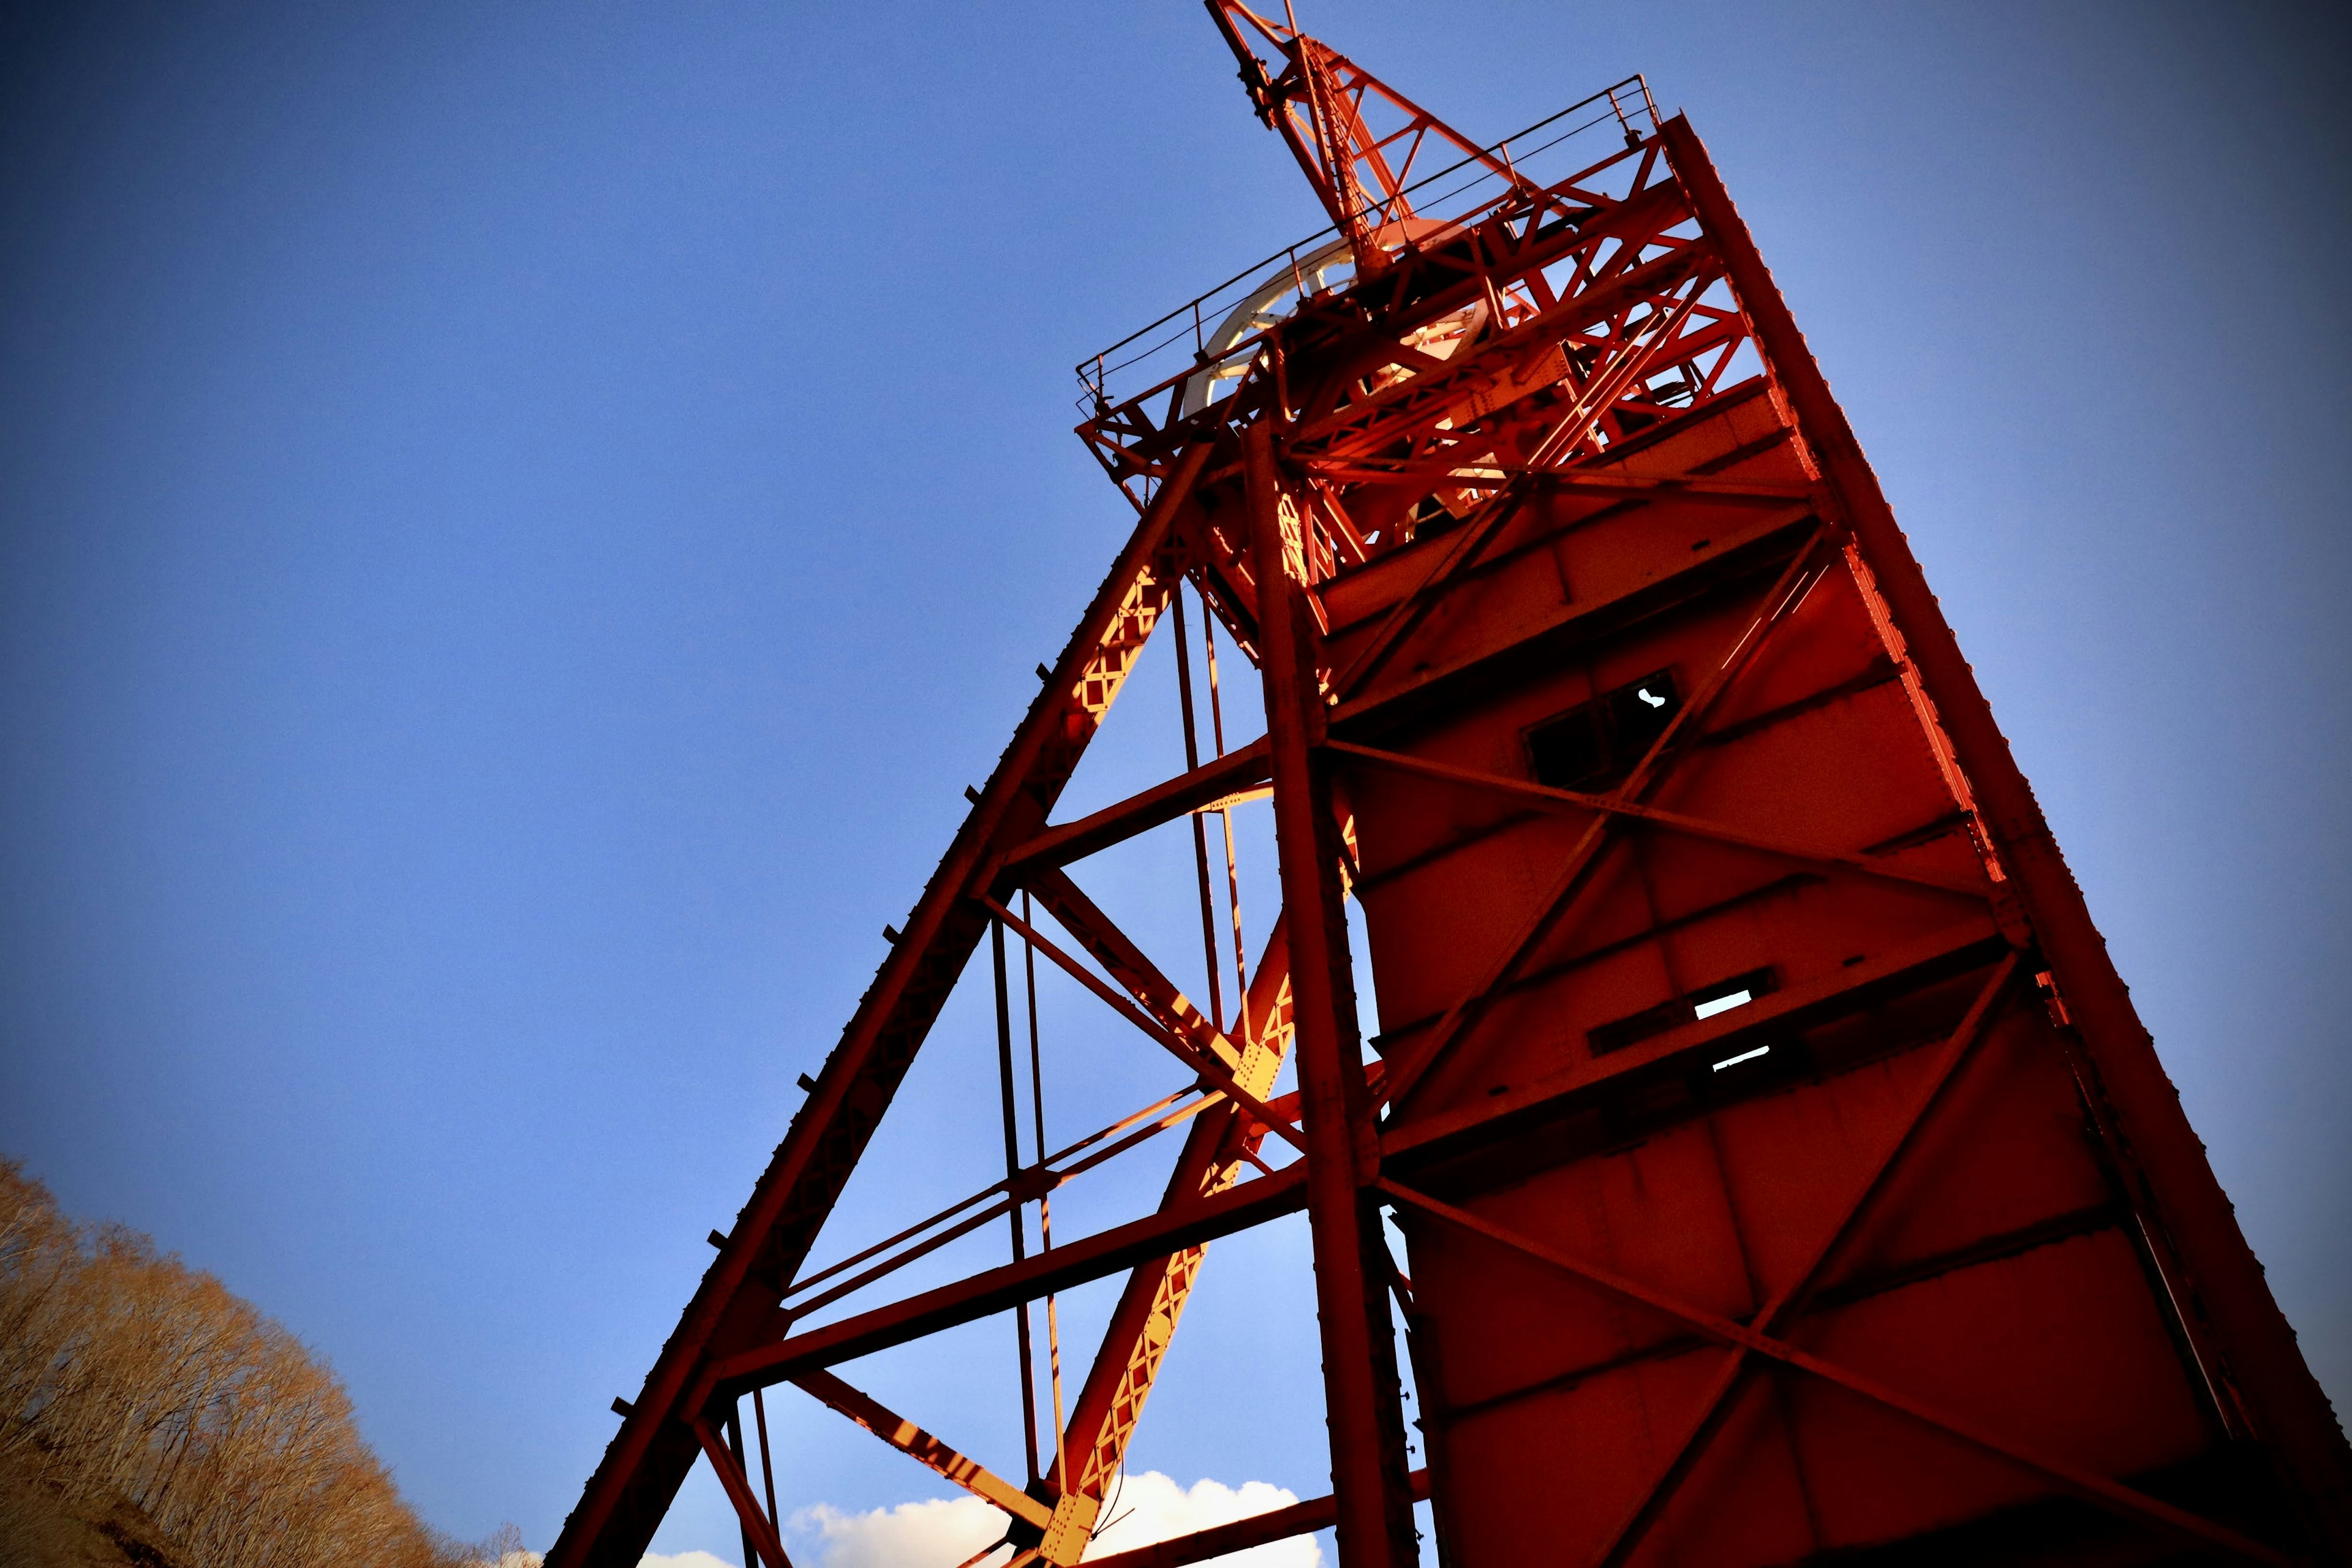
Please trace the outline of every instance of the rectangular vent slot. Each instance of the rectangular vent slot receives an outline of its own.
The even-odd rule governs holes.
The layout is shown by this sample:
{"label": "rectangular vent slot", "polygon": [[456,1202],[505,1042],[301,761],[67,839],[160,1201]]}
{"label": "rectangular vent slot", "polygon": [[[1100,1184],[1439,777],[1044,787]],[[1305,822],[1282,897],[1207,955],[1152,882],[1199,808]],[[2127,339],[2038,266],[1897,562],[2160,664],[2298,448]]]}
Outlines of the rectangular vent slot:
{"label": "rectangular vent slot", "polygon": [[[1726,978],[1696,989],[1686,995],[1591,1028],[1587,1036],[1589,1050],[1596,1057],[1623,1048],[1688,1023],[1707,1019],[1748,1005],[1777,989],[1776,973],[1769,966]],[[1717,1068],[1748,1058],[1743,1055],[1717,1065]]]}

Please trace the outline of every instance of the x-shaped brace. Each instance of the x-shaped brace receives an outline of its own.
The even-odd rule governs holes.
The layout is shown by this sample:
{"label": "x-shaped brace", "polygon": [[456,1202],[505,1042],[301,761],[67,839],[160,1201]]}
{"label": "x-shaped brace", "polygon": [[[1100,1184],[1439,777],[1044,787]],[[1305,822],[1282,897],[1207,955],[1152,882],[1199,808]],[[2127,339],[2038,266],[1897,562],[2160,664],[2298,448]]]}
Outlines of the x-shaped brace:
{"label": "x-shaped brace", "polygon": [[[1561,873],[1519,932],[1473,986],[1448,1009],[1428,1037],[1390,1069],[1381,1096],[1387,1104],[1401,1104],[1419,1079],[1475,1021],[1501,985],[1509,980],[1560,920],[1593,869],[1613,817],[1611,809],[1599,812],[1570,853]],[[1600,798],[1610,805],[1636,805],[1655,784],[1669,750],[1709,712],[1739,672],[1752,661],[1771,632],[1801,603],[1815,578],[1813,563],[1830,530],[1823,528],[1797,552],[1761,602],[1759,612],[1689,701],[1676,711],[1626,778],[1611,795]]]}
{"label": "x-shaped brace", "polygon": [[1297,1130],[1240,1084],[1233,1073],[1213,1050],[1199,1047],[1148,1016],[1133,999],[1122,994],[995,900],[987,899],[986,907],[1038,952],[1042,953],[1263,1125],[1303,1152],[1304,1141]]}
{"label": "x-shaped brace", "polygon": [[2066,1460],[2016,1442],[1968,1417],[1937,1408],[1864,1374],[1811,1354],[1777,1336],[1824,1262],[1847,1236],[1973,1048],[2018,966],[2014,953],[2002,961],[1955,1033],[1905,1123],[1848,1209],[1804,1268],[1747,1324],[1694,1307],[1652,1287],[1560,1252],[1550,1246],[1383,1177],[1377,1186],[1390,1200],[1513,1249],[1610,1294],[1672,1317],[1733,1349],[1664,1469],[1612,1532],[1594,1559],[1596,1566],[1621,1562],[1722,1416],[1732,1387],[1749,1356],[1760,1356],[1801,1371],[1998,1457],[2039,1472],[2081,1498],[2127,1518],[2151,1523],[2251,1562],[2284,1565],[2293,1560],[2247,1537]]}

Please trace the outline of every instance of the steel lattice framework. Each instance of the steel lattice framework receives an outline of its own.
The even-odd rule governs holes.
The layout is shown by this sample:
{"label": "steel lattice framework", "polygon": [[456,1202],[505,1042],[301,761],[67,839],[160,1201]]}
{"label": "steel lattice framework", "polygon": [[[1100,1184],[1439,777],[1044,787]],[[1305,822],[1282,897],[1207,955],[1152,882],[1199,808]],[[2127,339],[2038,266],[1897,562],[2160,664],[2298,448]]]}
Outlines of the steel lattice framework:
{"label": "steel lattice framework", "polygon": [[[968,816],[670,1338],[549,1559],[550,1568],[629,1568],[698,1459],[711,1465],[740,1514],[746,1556],[785,1568],[762,1389],[788,1382],[1006,1513],[1003,1563],[1076,1563],[1087,1547],[1213,1239],[1288,1214],[1308,1216],[1331,1452],[1332,1495],[1097,1563],[1174,1565],[1334,1525],[1346,1568],[1418,1563],[1412,1504],[1432,1500],[1440,1560],[1465,1565],[1617,1562],[2352,1560],[2352,1463],[2017,766],[1860,449],[1696,134],[1631,79],[1503,143],[1477,145],[1296,26],[1209,0],[1255,110],[1294,153],[1332,225],[1086,363],[1083,437],[1139,519]],[[1004,1180],[898,1234],[809,1272],[811,1248],[948,997],[985,944],[1004,1104]],[[1175,1092],[1061,1152],[1023,1152],[1013,952],[1087,989],[1180,1066]],[[843,1381],[843,1363],[998,1313],[1013,1316],[1029,1474],[1016,1485]],[[1192,833],[1208,985],[1205,1011],[1079,889],[1072,867],[1180,820]],[[1054,807],[1140,653],[1165,620],[1176,645],[1186,771],[1103,810],[1056,821]],[[1182,1130],[1159,1210],[1057,1246],[1034,1228],[1054,1188],[1163,1132]],[[1105,1339],[1041,1453],[1033,1303],[1089,1280],[1124,1279]],[[1284,911],[1249,969],[1234,893],[1232,809],[1271,794]],[[1216,628],[1258,672],[1264,736],[1202,760],[1195,655],[1217,702]],[[853,1302],[914,1258],[1004,1221],[1010,1261],[880,1305]],[[1368,944],[1383,1034],[1360,1038],[1349,903]],[[1399,1344],[1421,1389],[1430,1465],[1408,1468]],[[1383,1210],[1406,1237],[1408,1270],[1385,1244]],[[1210,851],[1223,826],[1224,910]]]}

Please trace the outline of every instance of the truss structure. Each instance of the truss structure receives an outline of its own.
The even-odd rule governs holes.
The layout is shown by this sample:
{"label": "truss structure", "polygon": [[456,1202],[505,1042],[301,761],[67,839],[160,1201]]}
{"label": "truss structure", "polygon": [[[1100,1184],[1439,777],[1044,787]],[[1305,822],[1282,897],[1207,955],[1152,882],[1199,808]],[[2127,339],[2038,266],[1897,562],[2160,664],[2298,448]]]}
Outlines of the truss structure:
{"label": "truss structure", "polygon": [[[1303,1212],[1311,1235],[1332,1483],[1328,1497],[1093,1563],[1174,1565],[1331,1527],[1346,1568],[1423,1562],[1413,1505],[1427,1500],[1448,1563],[1869,1561],[2345,1561],[2352,1557],[2352,1464],[2023,779],[1849,427],[1695,132],[1630,79],[1504,143],[1477,145],[1287,20],[1209,0],[1255,109],[1295,154],[1333,225],[1083,365],[1084,439],[1139,518],[740,1215],[549,1557],[550,1568],[633,1568],[689,1468],[707,1461],[740,1514],[746,1559],[786,1568],[764,1391],[786,1382],[1005,1514],[992,1564],[1073,1563],[1087,1552],[1213,1239]],[[967,972],[992,987],[1003,1114],[1004,1179],[817,1270],[811,1251],[950,994]],[[982,1318],[1011,1317],[1027,1469],[992,1469],[844,1380],[847,1363]],[[1063,973],[1173,1065],[1173,1091],[1058,1152],[1042,1146],[1033,974]],[[1055,805],[1141,651],[1165,623],[1177,650],[1185,771],[1100,811],[1058,819]],[[1078,885],[1087,858],[1160,828],[1190,832],[1208,996],[1196,1001]],[[1073,1240],[1045,1228],[1054,1190],[1167,1133],[1178,1146],[1159,1209]],[[1232,811],[1270,795],[1283,910],[1251,965],[1237,915]],[[1064,1400],[1056,1325],[1032,1308],[1090,1280],[1121,1281],[1107,1334]],[[893,1300],[881,1288],[905,1265],[1002,1225],[1007,1261]],[[1255,669],[1265,733],[1227,749],[1218,636]],[[1349,921],[1361,921],[1383,1032],[1361,1038]],[[1421,1391],[1428,1466],[1408,1463],[1400,1348]],[[1051,1412],[1041,1412],[1040,1338],[1052,1341]]]}

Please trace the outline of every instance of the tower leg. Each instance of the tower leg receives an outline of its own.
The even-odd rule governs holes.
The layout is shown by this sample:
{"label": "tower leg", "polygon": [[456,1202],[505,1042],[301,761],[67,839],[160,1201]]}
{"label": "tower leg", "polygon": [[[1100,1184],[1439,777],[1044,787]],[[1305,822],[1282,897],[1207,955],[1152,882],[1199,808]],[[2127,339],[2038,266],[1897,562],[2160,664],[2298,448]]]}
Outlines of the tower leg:
{"label": "tower leg", "polygon": [[1378,1176],[1378,1140],[1361,1065],[1328,752],[1322,750],[1325,709],[1317,680],[1316,630],[1301,602],[1300,523],[1279,487],[1268,425],[1260,421],[1243,435],[1281,882],[1290,929],[1297,1059],[1308,1169],[1307,1183],[1341,1568],[1406,1568],[1417,1561],[1383,1236],[1371,1185]]}

